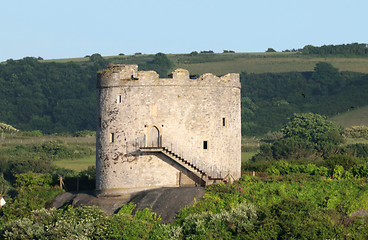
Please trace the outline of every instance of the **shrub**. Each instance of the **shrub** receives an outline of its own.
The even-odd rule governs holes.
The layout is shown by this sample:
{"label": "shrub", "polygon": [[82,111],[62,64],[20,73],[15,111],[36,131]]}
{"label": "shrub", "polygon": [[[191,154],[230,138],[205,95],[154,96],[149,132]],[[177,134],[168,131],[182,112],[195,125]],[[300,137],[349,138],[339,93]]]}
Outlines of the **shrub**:
{"label": "shrub", "polygon": [[13,199],[9,198],[7,200],[7,204],[0,209],[0,214],[4,220],[8,220],[7,221],[28,216],[32,210],[39,209],[44,207],[46,202],[51,201],[55,196],[63,191],[62,189],[53,187],[54,183],[51,174],[38,174],[30,172],[22,174],[16,174],[16,191],[17,195]]}
{"label": "shrub", "polygon": [[0,122],[0,132],[10,133],[19,132],[19,130],[10,125],[3,123]]}
{"label": "shrub", "polygon": [[117,214],[111,216],[104,222],[97,226],[96,230],[95,239],[145,239],[149,237],[150,233],[155,226],[159,224],[161,220],[159,216],[158,216],[150,210],[146,208],[146,209],[136,211],[135,215],[133,217],[131,214],[135,207],[135,204],[130,203],[122,207]]}
{"label": "shrub", "polygon": [[267,169],[267,172],[271,175],[283,175],[299,173],[305,173],[311,175],[324,176],[328,176],[328,172],[329,172],[328,168],[321,166],[316,166],[315,164],[309,163],[307,165],[299,164],[294,164],[284,161],[277,161],[273,163],[271,167]]}
{"label": "shrub", "polygon": [[337,154],[331,156],[325,160],[325,164],[329,169],[333,170],[337,165],[342,166],[345,170],[349,170],[355,166],[364,162],[364,160],[356,157],[344,154],[343,155]]}
{"label": "shrub", "polygon": [[96,131],[86,130],[80,130],[82,131],[78,131],[73,134],[74,137],[83,137],[96,136]]}
{"label": "shrub", "polygon": [[360,164],[354,167],[352,170],[353,175],[358,178],[367,178],[368,176],[368,162],[367,162],[363,164]]}
{"label": "shrub", "polygon": [[346,154],[347,155],[351,155],[357,157],[364,158],[368,158],[368,144],[360,143],[356,143],[358,144],[354,144],[348,145],[342,148],[342,153]]}
{"label": "shrub", "polygon": [[366,126],[353,126],[350,128],[346,128],[344,132],[344,134],[346,137],[357,138],[363,138],[368,139],[368,127]]}
{"label": "shrub", "polygon": [[257,218],[257,215],[254,207],[250,204],[244,203],[240,204],[231,210],[227,211],[223,210],[218,213],[214,213],[206,212],[199,214],[192,214],[186,217],[182,223],[182,232],[181,234],[184,239],[229,239],[234,237],[244,235],[253,229],[253,225]]}
{"label": "shrub", "polygon": [[335,179],[339,179],[343,178],[345,171],[343,167],[339,165],[336,165],[334,169],[333,170],[332,177]]}
{"label": "shrub", "polygon": [[16,220],[9,222],[2,227],[0,231],[1,236],[6,239],[92,239],[94,236],[96,226],[100,224],[105,219],[104,214],[98,207],[80,207],[76,208],[68,207],[60,210],[52,209],[41,209],[32,211],[29,217]]}
{"label": "shrub", "polygon": [[317,213],[316,209],[309,201],[290,198],[286,198],[280,202],[267,207],[261,208],[259,214],[259,224],[257,224],[257,228],[246,238],[251,239],[321,239],[336,238],[341,236],[341,229],[333,223],[329,216],[319,211]]}
{"label": "shrub", "polygon": [[337,125],[331,122],[326,120],[326,118],[318,114],[306,113],[304,114],[294,114],[290,121],[285,125],[281,131],[284,134],[285,138],[289,138],[293,137],[302,139],[308,142],[315,144],[320,149],[325,145],[330,143],[334,145],[338,145],[343,141],[342,136],[342,129]]}

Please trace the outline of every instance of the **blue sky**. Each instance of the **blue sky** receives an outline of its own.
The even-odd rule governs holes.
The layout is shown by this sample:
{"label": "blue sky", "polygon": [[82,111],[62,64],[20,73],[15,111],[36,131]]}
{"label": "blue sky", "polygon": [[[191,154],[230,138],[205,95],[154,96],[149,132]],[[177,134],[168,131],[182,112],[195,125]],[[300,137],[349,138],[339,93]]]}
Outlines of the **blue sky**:
{"label": "blue sky", "polygon": [[301,48],[309,43],[315,46],[359,42],[368,43],[367,18],[368,0],[362,0],[239,0],[132,0],[106,0],[102,1],[92,0],[65,0],[61,1],[45,0],[1,0],[0,5],[1,9],[0,18],[0,62],[9,59],[20,59],[27,56],[40,57],[46,59],[80,57],[97,53],[105,56],[116,55],[120,53],[131,54],[138,52],[153,54],[158,52],[171,53],[188,53],[192,51],[211,50],[221,53],[224,49],[239,52],[264,52],[269,46],[278,51],[295,48]]}

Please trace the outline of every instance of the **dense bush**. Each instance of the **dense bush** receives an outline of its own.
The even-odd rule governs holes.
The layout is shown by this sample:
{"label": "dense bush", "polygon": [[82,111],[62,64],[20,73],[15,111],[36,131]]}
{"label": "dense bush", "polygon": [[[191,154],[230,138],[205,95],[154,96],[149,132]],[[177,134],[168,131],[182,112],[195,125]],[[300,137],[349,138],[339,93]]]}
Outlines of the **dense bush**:
{"label": "dense bush", "polygon": [[[61,209],[47,209],[33,210],[25,217],[10,221],[3,225],[0,229],[0,233],[1,239],[146,239],[150,236],[153,228],[159,228],[160,219],[156,214],[147,209],[136,212],[133,217],[131,214],[136,205],[129,204],[123,206],[119,213],[108,217],[99,207],[89,206],[75,208],[68,206]],[[157,229],[153,232],[157,234],[162,232]],[[155,239],[161,239],[159,234]]]}
{"label": "dense bush", "polygon": [[310,45],[305,46],[300,50],[302,54],[308,55],[312,54],[321,55],[332,55],[353,56],[363,56],[368,54],[368,49],[367,44],[363,43],[350,43],[352,44],[331,45],[325,45],[318,47]]}
{"label": "dense bush", "polygon": [[95,148],[84,144],[68,144],[60,140],[50,141],[38,143],[28,144],[20,144],[14,147],[8,147],[0,149],[0,155],[4,156],[9,160],[14,160],[19,161],[32,159],[35,160],[41,159],[46,160],[56,160],[68,158],[78,158],[94,154]]}
{"label": "dense bush", "polygon": [[328,215],[323,212],[317,210],[317,208],[307,200],[301,200],[294,198],[284,198],[281,202],[273,204],[270,206],[261,208],[259,212],[259,222],[256,229],[245,238],[250,239],[332,239],[342,237],[342,227],[335,223],[333,221]]}
{"label": "dense bush", "polygon": [[368,158],[368,144],[360,143],[356,143],[358,144],[352,144],[342,147],[342,148],[341,152],[345,154],[345,155],[349,155],[361,158]]}
{"label": "dense bush", "polygon": [[272,142],[272,144],[265,144],[260,147],[260,151],[252,159],[253,162],[260,161],[265,161],[285,159],[308,159],[317,160],[322,158],[325,159],[332,155],[341,152],[339,145],[343,141],[341,128],[335,124],[327,120],[319,114],[306,113],[308,114],[295,114],[282,129],[282,137]]}
{"label": "dense bush", "polygon": [[52,200],[55,196],[63,191],[61,188],[54,187],[55,181],[51,174],[40,174],[28,172],[29,173],[20,174],[16,175],[16,195],[12,198],[9,196],[7,196],[7,204],[0,209],[0,213],[2,221],[7,221],[12,220],[26,216],[28,216],[32,210],[39,209],[44,207],[46,202]]}
{"label": "dense bush", "polygon": [[344,132],[344,135],[348,137],[355,138],[363,138],[368,139],[368,127],[366,126],[353,126],[350,128],[346,128]]}
{"label": "dense bush", "polygon": [[159,216],[146,208],[142,210],[137,210],[133,216],[132,213],[136,206],[131,203],[124,206],[120,209],[118,213],[113,215],[109,217],[102,223],[96,228],[96,233],[94,237],[96,239],[146,239],[150,236],[150,232],[159,224],[161,220]]}
{"label": "dense bush", "polygon": [[330,144],[334,145],[338,145],[343,141],[342,136],[342,129],[337,125],[329,121],[324,117],[318,114],[308,113],[303,114],[294,114],[290,119],[288,123],[283,127],[281,131],[284,135],[284,138],[298,138],[303,140],[306,142],[315,144],[319,148],[317,149],[322,149],[324,145]]}
{"label": "dense bush", "polygon": [[253,230],[253,226],[256,221],[257,217],[256,211],[254,207],[250,204],[245,203],[241,203],[229,211],[222,210],[218,213],[205,212],[198,214],[192,214],[188,216],[182,221],[181,226],[181,237],[185,239],[228,239],[245,237],[247,234]]}
{"label": "dense bush", "polygon": [[277,161],[272,164],[272,167],[268,168],[267,170],[270,175],[284,175],[296,173],[305,173],[310,175],[325,176],[329,176],[329,169],[325,167],[321,166],[316,166],[315,164],[311,164],[311,163],[306,165],[300,164],[291,164],[285,161]]}
{"label": "dense bush", "polygon": [[74,208],[69,207],[60,210],[52,209],[47,210],[45,209],[35,210],[31,212],[29,216],[6,223],[0,230],[0,234],[3,239],[92,239],[95,235],[96,226],[104,222],[105,218],[105,214],[98,207],[86,207]]}

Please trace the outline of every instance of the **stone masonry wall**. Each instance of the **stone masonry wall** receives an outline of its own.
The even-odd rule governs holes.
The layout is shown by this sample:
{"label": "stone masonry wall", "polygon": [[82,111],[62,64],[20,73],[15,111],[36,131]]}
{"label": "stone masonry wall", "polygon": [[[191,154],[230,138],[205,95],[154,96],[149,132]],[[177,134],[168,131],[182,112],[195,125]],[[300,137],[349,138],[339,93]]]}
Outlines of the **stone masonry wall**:
{"label": "stone masonry wall", "polygon": [[137,65],[118,65],[110,68],[101,73],[98,78],[98,115],[96,170],[96,188],[105,194],[112,194],[133,192],[145,189],[167,186],[178,186],[180,181],[180,174],[186,174],[185,169],[160,153],[150,154],[139,152],[139,144],[147,145],[157,137],[151,137],[159,131],[161,146],[166,146],[214,176],[235,179],[240,178],[241,150],[240,85],[238,74],[228,74],[222,77],[218,77],[211,74],[205,74],[196,79],[190,79],[188,70],[178,69],[173,72],[173,78],[159,79],[157,73],[150,71],[138,71]]}

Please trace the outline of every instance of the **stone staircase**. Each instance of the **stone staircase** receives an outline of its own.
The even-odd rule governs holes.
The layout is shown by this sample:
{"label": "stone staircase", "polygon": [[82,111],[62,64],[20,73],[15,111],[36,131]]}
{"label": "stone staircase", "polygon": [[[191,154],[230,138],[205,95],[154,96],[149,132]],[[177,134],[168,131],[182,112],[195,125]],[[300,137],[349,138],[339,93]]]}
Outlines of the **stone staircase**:
{"label": "stone staircase", "polygon": [[168,157],[195,175],[205,183],[205,185],[209,185],[218,182],[222,181],[225,179],[220,175],[222,174],[211,174],[207,171],[204,170],[204,166],[199,163],[198,164],[194,161],[190,161],[166,147],[148,147],[144,146],[139,148],[141,152],[152,153],[161,153]]}

